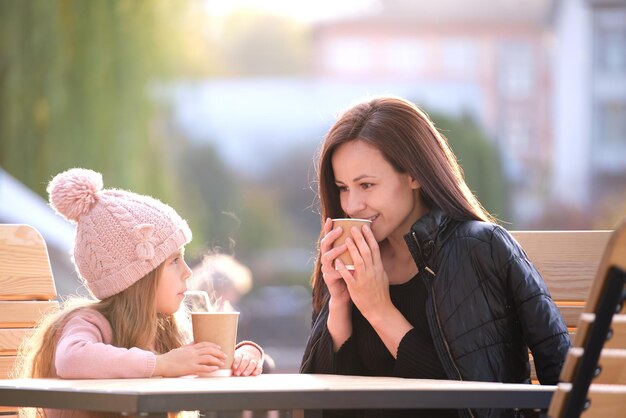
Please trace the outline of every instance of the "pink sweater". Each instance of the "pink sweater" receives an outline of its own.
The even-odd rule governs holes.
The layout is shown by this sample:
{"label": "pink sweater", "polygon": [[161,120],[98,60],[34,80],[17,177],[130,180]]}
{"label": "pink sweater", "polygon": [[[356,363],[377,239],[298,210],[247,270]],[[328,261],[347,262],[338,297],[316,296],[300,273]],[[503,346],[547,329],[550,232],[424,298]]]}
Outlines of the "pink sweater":
{"label": "pink sweater", "polygon": [[93,309],[83,309],[67,322],[61,333],[56,347],[55,360],[56,376],[63,378],[85,379],[92,378],[147,378],[153,375],[156,364],[156,355],[152,352],[136,348],[127,349],[111,345],[112,335],[111,325],[103,315]]}
{"label": "pink sweater", "polygon": [[[103,315],[93,309],[83,309],[68,321],[60,334],[55,353],[55,365],[57,377],[64,378],[86,379],[93,378],[147,378],[153,375],[156,364],[156,355],[152,352],[136,348],[126,349],[111,345],[112,335],[111,325]],[[45,409],[47,418],[86,418],[92,416],[88,411]]]}
{"label": "pink sweater", "polygon": [[[152,377],[156,366],[156,356],[153,352],[135,348],[127,349],[111,345],[112,337],[112,328],[107,319],[97,311],[87,308],[79,311],[68,321],[60,334],[55,353],[55,362],[56,376],[62,378],[75,379],[144,378]],[[45,409],[47,418],[86,418],[92,416],[88,411]],[[236,345],[236,349],[244,345],[252,345],[261,352],[261,365],[264,357],[263,349],[252,341],[241,341]]]}

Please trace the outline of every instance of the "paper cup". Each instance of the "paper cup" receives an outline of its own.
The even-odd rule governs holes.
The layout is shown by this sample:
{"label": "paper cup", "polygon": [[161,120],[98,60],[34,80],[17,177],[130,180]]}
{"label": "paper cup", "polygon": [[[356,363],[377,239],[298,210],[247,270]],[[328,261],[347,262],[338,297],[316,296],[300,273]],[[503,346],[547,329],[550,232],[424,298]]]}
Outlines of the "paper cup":
{"label": "paper cup", "polygon": [[223,367],[207,376],[231,376],[235,347],[237,339],[237,332],[239,312],[192,312],[191,316],[193,332],[194,342],[211,342],[220,346],[222,351],[227,355]]}
{"label": "paper cup", "polygon": [[[351,236],[350,229],[354,226],[361,229],[363,225],[368,224],[372,224],[370,220],[354,218],[338,218],[336,219],[332,219],[333,226],[332,224],[333,229],[334,229],[340,226],[342,227],[342,235],[335,240],[333,244],[333,248],[338,246],[344,243],[346,238]],[[354,270],[353,262],[350,254],[348,250],[347,250],[337,257],[337,258],[341,260],[344,264],[348,270]]]}

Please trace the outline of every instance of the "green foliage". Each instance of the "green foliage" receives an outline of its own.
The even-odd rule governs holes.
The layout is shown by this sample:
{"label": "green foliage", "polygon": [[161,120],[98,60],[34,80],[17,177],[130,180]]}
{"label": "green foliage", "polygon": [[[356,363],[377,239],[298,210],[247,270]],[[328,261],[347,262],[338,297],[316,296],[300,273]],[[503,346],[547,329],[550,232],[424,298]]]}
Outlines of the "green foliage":
{"label": "green foliage", "polygon": [[235,209],[239,199],[239,186],[233,174],[221,161],[213,148],[207,144],[180,144],[179,149],[179,154],[176,165],[183,187],[179,190],[181,210],[189,219],[190,226],[194,233],[192,252],[211,251],[220,249],[222,252],[231,253],[232,241],[239,226],[239,222],[236,218]]}
{"label": "green foliage", "polygon": [[468,117],[455,118],[438,114],[430,114],[431,118],[441,133],[446,137],[462,168],[469,188],[474,192],[486,210],[499,219],[507,219],[506,196],[506,184],[499,154],[496,146],[487,139],[477,124]]}
{"label": "green foliage", "polygon": [[285,207],[280,203],[283,192],[270,186],[237,179],[236,175],[223,163],[209,144],[180,144],[176,167],[184,187],[179,190],[182,213],[190,216],[189,222],[195,236],[189,253],[196,257],[207,251],[211,252],[216,251],[235,255],[245,260],[253,256],[255,252],[282,245],[290,246],[290,232],[294,229],[285,213]]}
{"label": "green foliage", "polygon": [[149,96],[152,82],[165,75],[167,56],[160,32],[160,24],[167,20],[173,5],[166,1],[95,0],[89,1],[72,0],[4,1],[0,3],[0,149],[0,165],[43,197],[47,180],[60,171],[76,166],[88,167],[103,172],[106,186],[125,187],[159,196],[170,195],[173,183],[170,170],[164,163],[162,141],[150,127],[153,110]]}

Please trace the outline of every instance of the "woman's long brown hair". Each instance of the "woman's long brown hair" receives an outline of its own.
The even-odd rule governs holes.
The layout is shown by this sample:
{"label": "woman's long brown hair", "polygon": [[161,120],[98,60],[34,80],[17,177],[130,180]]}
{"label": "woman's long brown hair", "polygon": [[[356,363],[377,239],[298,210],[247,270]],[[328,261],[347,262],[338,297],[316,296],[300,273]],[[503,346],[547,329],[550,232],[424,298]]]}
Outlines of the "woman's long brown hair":
{"label": "woman's long brown hair", "polygon": [[[323,239],[323,225],[326,219],[346,216],[342,209],[332,167],[332,155],[340,145],[358,139],[376,147],[397,172],[410,174],[420,185],[420,199],[426,207],[440,209],[453,219],[460,220],[478,220],[495,222],[494,218],[485,210],[466,184],[462,170],[446,139],[436,128],[427,115],[413,104],[403,99],[394,97],[381,97],[355,105],[342,114],[326,135],[321,146],[317,167],[318,179],[318,189],[322,230],[319,240]],[[320,260],[318,255],[311,281],[313,292],[313,308],[314,316],[318,314],[327,298],[327,290],[322,278]]]}

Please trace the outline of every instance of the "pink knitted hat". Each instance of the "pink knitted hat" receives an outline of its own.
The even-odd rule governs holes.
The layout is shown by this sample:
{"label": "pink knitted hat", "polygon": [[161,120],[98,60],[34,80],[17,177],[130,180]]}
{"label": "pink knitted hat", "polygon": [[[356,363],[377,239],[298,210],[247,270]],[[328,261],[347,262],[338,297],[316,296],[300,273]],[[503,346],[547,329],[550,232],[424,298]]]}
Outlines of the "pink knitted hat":
{"label": "pink knitted hat", "polygon": [[75,168],[56,175],[49,184],[47,189],[52,207],[61,215],[77,225],[73,260],[78,272],[94,296],[99,299],[104,299],[125,290],[158,266],[179,248],[191,241],[192,235],[187,223],[169,206],[151,197],[115,189],[103,189],[103,182],[101,174],[90,170]]}

